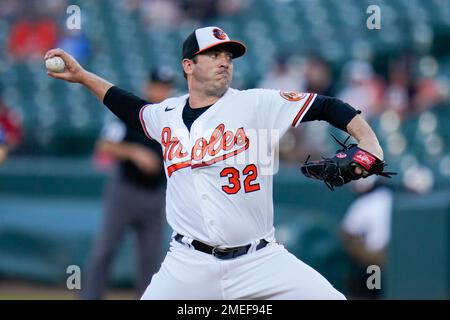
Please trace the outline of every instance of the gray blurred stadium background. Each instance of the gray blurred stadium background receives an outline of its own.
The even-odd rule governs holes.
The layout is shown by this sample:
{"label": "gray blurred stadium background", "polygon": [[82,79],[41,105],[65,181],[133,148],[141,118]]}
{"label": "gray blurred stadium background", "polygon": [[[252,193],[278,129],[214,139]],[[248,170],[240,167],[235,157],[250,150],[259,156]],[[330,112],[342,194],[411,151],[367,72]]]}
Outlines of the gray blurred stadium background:
{"label": "gray blurred stadium background", "polygon": [[[0,0],[0,77],[2,101],[19,115],[23,128],[23,140],[0,167],[0,282],[23,281],[58,287],[65,287],[67,265],[84,265],[101,216],[101,195],[106,173],[97,167],[92,155],[95,140],[109,112],[79,85],[67,84],[47,77],[42,57],[46,49],[60,46],[78,57],[86,68],[135,93],[139,93],[150,68],[164,63],[179,71],[176,87],[181,94],[186,89],[180,67],[181,42],[198,25],[218,25],[233,37],[247,43],[248,53],[236,61],[233,86],[244,89],[270,83],[275,61],[285,61],[287,68],[286,79],[295,81],[298,92],[317,87],[312,69],[330,73],[326,93],[359,101],[366,117],[378,134],[391,169],[400,172],[390,183],[395,192],[391,247],[386,271],[383,275],[384,298],[427,298],[448,299],[450,295],[450,106],[449,98],[450,64],[450,0],[394,0],[390,1],[352,0],[230,0],[214,1],[150,0],[48,1]],[[331,193],[322,184],[306,181],[297,168],[307,154],[332,153],[336,148],[329,136],[334,129],[326,125],[308,125],[285,137],[281,145],[281,164],[274,188],[275,212],[278,235],[291,251],[325,275],[337,288],[344,291],[350,265],[337,233],[339,223],[354,196],[348,186]],[[127,237],[115,261],[111,282],[116,287],[130,287],[134,265],[132,239]],[[81,31],[70,31],[66,29],[67,8],[72,3],[81,8]],[[381,8],[381,30],[370,30],[366,27],[367,7],[373,3]],[[37,46],[23,48],[26,31],[35,34]],[[364,83],[366,91],[353,91],[352,80]],[[361,92],[370,92],[373,96],[360,96]],[[8,298],[8,292],[1,292],[1,298]]]}

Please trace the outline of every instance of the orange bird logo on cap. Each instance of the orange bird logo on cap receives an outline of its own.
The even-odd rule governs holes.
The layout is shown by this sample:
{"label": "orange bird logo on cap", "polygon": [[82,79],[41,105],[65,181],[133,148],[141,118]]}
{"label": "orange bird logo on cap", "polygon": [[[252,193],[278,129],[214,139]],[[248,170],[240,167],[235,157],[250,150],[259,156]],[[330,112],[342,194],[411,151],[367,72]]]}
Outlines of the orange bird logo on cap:
{"label": "orange bird logo on cap", "polygon": [[214,30],[213,28],[213,33],[214,37],[215,37],[220,40],[225,40],[226,38],[226,34],[221,29],[215,28]]}

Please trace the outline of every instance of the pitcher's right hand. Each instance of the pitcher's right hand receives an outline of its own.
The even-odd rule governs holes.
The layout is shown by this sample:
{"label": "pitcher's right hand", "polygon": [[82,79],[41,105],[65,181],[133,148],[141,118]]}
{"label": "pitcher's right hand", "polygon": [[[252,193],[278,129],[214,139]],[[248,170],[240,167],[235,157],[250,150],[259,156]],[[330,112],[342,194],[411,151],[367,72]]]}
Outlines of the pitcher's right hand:
{"label": "pitcher's right hand", "polygon": [[52,77],[58,79],[64,80],[69,82],[78,83],[82,83],[84,77],[87,72],[76,60],[74,57],[67,53],[63,50],[59,48],[55,48],[57,49],[52,49],[47,52],[44,57],[44,60],[57,56],[62,58],[65,64],[65,70],[59,73],[55,72],[48,71],[47,74]]}

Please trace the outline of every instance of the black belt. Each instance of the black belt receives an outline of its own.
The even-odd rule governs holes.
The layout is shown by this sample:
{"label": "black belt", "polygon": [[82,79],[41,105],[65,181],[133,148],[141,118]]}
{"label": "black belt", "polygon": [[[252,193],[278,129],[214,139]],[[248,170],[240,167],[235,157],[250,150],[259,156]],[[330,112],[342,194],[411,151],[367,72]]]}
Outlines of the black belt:
{"label": "black belt", "polygon": [[[219,259],[226,260],[235,258],[248,253],[251,246],[250,244],[244,246],[229,248],[220,248],[211,246],[197,240],[193,240],[190,244],[197,250],[205,253],[213,255]],[[263,248],[269,243],[265,239],[261,239],[256,247],[256,251]],[[180,234],[176,234],[174,239],[183,245],[182,239],[184,236]]]}

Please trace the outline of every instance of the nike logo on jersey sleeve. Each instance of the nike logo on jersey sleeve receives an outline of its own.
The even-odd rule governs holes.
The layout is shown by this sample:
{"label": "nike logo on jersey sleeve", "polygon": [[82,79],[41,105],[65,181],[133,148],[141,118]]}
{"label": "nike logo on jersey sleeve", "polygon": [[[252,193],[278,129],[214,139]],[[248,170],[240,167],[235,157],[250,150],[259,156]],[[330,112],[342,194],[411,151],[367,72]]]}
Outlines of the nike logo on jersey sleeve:
{"label": "nike logo on jersey sleeve", "polygon": [[165,112],[171,111],[171,110],[175,109],[175,107],[169,108],[170,107],[166,107],[165,110]]}

